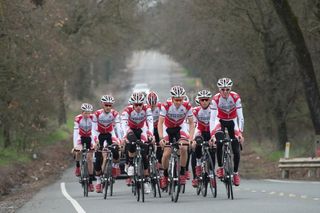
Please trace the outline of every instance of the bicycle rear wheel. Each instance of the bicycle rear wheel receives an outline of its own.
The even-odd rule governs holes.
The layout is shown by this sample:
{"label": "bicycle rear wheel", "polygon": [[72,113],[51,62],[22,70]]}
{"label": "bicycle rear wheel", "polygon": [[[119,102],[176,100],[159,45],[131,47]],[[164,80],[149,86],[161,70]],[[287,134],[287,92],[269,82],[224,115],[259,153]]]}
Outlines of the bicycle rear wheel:
{"label": "bicycle rear wheel", "polygon": [[196,194],[199,195],[200,195],[201,190],[202,186],[202,180],[198,177],[197,176],[198,182],[198,184],[196,190]]}
{"label": "bicycle rear wheel", "polygon": [[108,179],[110,179],[109,184],[110,182],[110,196],[113,196],[113,183],[114,185],[113,181],[114,183],[114,178],[112,176]]}
{"label": "bicycle rear wheel", "polygon": [[108,177],[104,177],[104,199],[108,198],[107,197],[108,191],[108,185],[109,187],[108,180],[109,178]]}
{"label": "bicycle rear wheel", "polygon": [[203,197],[206,197],[207,195],[208,182],[209,178],[207,174],[208,173],[203,173],[202,176],[202,182],[201,193]]}

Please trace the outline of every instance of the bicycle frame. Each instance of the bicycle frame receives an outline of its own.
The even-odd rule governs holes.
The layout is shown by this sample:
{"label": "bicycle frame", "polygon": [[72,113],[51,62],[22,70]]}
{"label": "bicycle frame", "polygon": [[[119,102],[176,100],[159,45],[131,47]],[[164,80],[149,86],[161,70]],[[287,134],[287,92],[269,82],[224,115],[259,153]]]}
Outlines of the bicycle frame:
{"label": "bicycle frame", "polygon": [[196,191],[198,196],[201,192],[204,197],[208,196],[207,195],[207,191],[208,185],[209,184],[211,192],[214,198],[216,197],[217,193],[217,189],[216,185],[212,185],[211,179],[212,180],[213,178],[214,182],[215,182],[216,177],[214,172],[214,168],[209,149],[210,149],[209,142],[207,141],[203,141],[199,143],[196,144],[201,145],[202,156],[201,159],[201,176],[197,177],[198,181],[198,185]]}

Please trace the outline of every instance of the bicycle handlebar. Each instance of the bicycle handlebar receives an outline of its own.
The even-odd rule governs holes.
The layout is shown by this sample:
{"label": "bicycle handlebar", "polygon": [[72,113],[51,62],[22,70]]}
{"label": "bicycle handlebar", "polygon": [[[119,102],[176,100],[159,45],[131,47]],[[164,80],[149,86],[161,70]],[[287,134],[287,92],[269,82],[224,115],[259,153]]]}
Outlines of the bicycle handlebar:
{"label": "bicycle handlebar", "polygon": [[126,143],[134,145],[135,144],[141,146],[143,144],[145,144],[140,140],[136,140],[138,141],[133,141],[131,142],[129,141]]}

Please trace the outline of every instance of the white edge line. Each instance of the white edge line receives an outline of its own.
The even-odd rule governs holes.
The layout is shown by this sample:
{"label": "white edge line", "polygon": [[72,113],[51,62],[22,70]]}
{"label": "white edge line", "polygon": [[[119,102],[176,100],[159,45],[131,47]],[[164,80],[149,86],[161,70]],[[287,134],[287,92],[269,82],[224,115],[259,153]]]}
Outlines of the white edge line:
{"label": "white edge line", "polygon": [[66,198],[68,200],[69,200],[78,213],[87,213],[84,210],[76,200],[71,197],[68,193],[66,189],[65,184],[63,181],[60,185],[61,185],[61,189],[62,193]]}
{"label": "white edge line", "polygon": [[302,184],[300,183],[313,184],[320,184],[320,180],[319,182],[315,181],[288,181],[284,180],[270,179],[264,179],[264,181],[272,182],[283,183],[297,183]]}

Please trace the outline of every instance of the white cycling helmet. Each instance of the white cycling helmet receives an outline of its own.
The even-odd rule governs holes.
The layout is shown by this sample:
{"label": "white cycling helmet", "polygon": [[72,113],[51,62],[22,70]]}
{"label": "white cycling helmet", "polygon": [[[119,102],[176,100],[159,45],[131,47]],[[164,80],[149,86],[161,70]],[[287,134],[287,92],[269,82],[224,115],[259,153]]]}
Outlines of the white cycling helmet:
{"label": "white cycling helmet", "polygon": [[139,92],[135,93],[133,93],[130,98],[129,101],[130,104],[141,104],[141,103],[143,104],[145,99],[145,95],[143,93]]}
{"label": "white cycling helmet", "polygon": [[152,91],[147,95],[147,102],[149,105],[153,105],[157,104],[159,99],[158,100],[158,96],[156,92]]}
{"label": "white cycling helmet", "polygon": [[205,98],[211,98],[212,96],[211,92],[208,90],[202,90],[198,92],[197,97],[198,99]]}
{"label": "white cycling helmet", "polygon": [[177,98],[184,97],[186,94],[185,89],[183,87],[179,86],[173,86],[170,91],[171,95],[173,98]]}
{"label": "white cycling helmet", "polygon": [[109,95],[103,95],[101,98],[101,102],[105,104],[113,104],[115,101],[113,96]]}
{"label": "white cycling helmet", "polygon": [[93,110],[93,106],[91,104],[87,103],[82,103],[81,106],[81,110],[87,112],[92,112]]}
{"label": "white cycling helmet", "polygon": [[198,107],[200,104],[200,102],[198,96],[195,98],[195,103]]}
{"label": "white cycling helmet", "polygon": [[233,85],[233,83],[231,79],[229,78],[222,78],[218,80],[217,84],[218,88],[232,87]]}

